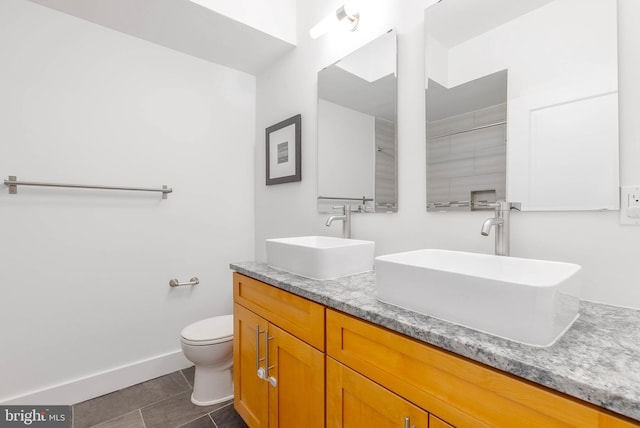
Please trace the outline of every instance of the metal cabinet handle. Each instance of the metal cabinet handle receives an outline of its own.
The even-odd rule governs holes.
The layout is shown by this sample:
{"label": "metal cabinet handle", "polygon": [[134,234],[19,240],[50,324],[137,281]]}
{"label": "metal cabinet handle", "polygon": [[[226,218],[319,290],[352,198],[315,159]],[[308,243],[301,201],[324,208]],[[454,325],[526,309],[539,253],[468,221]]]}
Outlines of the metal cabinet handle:
{"label": "metal cabinet handle", "polygon": [[265,360],[264,358],[260,358],[260,350],[259,352],[260,346],[259,347],[260,339],[260,334],[265,333],[265,330],[261,331],[260,329],[260,325],[256,323],[256,365],[257,377],[261,379],[266,379],[266,373],[264,368],[260,367],[260,362]]}
{"label": "metal cabinet handle", "polygon": [[273,388],[277,387],[277,379],[272,376],[270,376],[269,371],[269,370],[274,368],[276,366],[270,366],[269,363],[269,341],[274,339],[276,337],[269,337],[269,335],[268,330],[266,331],[265,342],[266,346],[265,363],[266,368],[265,379],[266,380],[270,383]]}
{"label": "metal cabinet handle", "polygon": [[276,388],[277,386],[277,380],[272,376],[271,375],[268,379],[268,381],[272,387]]}
{"label": "metal cabinet handle", "polygon": [[405,417],[404,424],[404,428],[416,428],[415,425],[411,425],[410,418],[411,417]]}

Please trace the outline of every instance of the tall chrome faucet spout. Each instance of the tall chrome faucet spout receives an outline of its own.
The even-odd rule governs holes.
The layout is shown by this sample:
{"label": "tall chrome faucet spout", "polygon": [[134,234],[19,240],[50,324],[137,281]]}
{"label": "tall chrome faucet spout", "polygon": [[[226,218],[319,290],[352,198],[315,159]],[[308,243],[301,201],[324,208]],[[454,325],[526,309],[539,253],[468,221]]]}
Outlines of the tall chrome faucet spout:
{"label": "tall chrome faucet spout", "polygon": [[340,220],[344,221],[346,218],[346,216],[344,215],[335,215],[328,217],[328,218],[325,224],[328,228],[332,223],[332,222],[336,220]]}
{"label": "tall chrome faucet spout", "polygon": [[495,227],[495,255],[510,256],[510,213],[511,209],[520,210],[521,204],[503,201],[497,201],[495,205],[495,217],[485,220],[481,229],[481,235],[488,236],[492,227]]}
{"label": "tall chrome faucet spout", "polygon": [[351,210],[349,205],[342,206],[334,206],[334,209],[342,209],[343,213],[342,215],[331,215],[324,224],[328,227],[332,224],[333,221],[338,220],[343,221],[342,233],[342,237],[349,239],[351,238]]}
{"label": "tall chrome faucet spout", "polygon": [[500,218],[492,218],[485,220],[482,226],[481,233],[484,236],[488,236],[492,227],[494,226],[498,226],[504,224],[504,219]]}

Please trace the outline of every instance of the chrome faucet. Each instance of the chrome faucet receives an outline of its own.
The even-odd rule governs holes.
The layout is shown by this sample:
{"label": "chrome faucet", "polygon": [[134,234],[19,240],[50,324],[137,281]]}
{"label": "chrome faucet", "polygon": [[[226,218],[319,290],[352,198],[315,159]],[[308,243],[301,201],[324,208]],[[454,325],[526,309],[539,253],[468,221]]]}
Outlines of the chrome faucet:
{"label": "chrome faucet", "polygon": [[485,220],[481,229],[481,235],[488,236],[492,227],[495,227],[495,254],[502,256],[510,256],[510,211],[514,209],[519,211],[521,208],[521,204],[500,200],[494,203],[484,205],[495,207],[495,217]]}
{"label": "chrome faucet", "polygon": [[342,209],[342,215],[333,215],[328,218],[325,224],[328,228],[332,223],[333,221],[338,220],[343,222],[342,233],[342,237],[347,239],[351,239],[351,210],[349,205],[344,205],[340,206],[334,206],[333,209]]}

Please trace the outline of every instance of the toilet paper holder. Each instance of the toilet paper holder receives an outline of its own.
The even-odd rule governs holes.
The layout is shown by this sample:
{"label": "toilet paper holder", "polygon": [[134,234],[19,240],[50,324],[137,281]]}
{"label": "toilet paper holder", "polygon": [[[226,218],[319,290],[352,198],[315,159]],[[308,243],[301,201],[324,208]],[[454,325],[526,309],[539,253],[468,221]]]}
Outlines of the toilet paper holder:
{"label": "toilet paper holder", "polygon": [[199,280],[197,277],[193,277],[187,282],[179,282],[179,280],[174,278],[169,281],[169,283],[170,287],[185,286],[189,286],[193,285],[194,286],[199,284]]}

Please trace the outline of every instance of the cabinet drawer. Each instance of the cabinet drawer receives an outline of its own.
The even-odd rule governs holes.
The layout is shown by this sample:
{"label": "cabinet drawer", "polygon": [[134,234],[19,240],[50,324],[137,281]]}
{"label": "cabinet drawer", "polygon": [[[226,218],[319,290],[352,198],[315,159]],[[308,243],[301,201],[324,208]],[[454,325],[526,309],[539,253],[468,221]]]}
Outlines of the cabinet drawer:
{"label": "cabinet drawer", "polygon": [[320,350],[324,352],[325,346],[324,336],[325,311],[324,306],[295,295],[238,273],[233,273],[234,285],[234,301],[264,318],[270,322]]}
{"label": "cabinet drawer", "polygon": [[640,426],[594,406],[552,391],[421,342],[350,316],[327,309],[327,354],[394,392],[455,426],[466,427],[568,427],[627,427]]}

